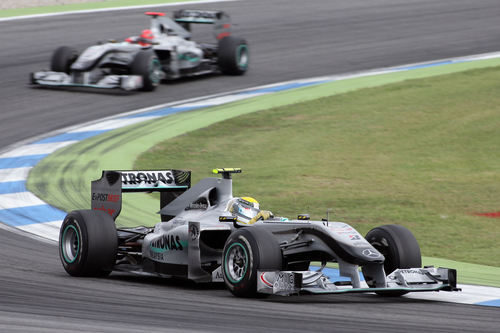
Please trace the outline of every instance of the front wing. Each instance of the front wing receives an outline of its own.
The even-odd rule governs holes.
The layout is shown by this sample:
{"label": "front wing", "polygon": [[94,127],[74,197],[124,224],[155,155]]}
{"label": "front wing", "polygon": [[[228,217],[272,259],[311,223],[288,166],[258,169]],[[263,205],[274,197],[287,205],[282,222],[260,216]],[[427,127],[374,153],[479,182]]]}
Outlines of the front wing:
{"label": "front wing", "polygon": [[98,81],[94,83],[89,79],[90,73],[78,73],[82,76],[77,80],[75,80],[74,75],[70,75],[62,72],[44,71],[31,73],[31,83],[35,85],[54,87],[85,87],[92,88],[115,89],[119,89],[127,91],[137,90],[143,87],[143,83],[142,76],[136,75],[107,75],[103,77]]}
{"label": "front wing", "polygon": [[437,268],[432,267],[426,268],[397,269],[387,276],[386,288],[354,288],[341,282],[333,282],[325,275],[320,271],[259,271],[257,278],[257,291],[260,293],[286,296],[303,293],[319,294],[334,293],[355,293],[378,292],[405,292],[444,291],[458,291],[461,289],[456,288],[456,270],[445,268]]}

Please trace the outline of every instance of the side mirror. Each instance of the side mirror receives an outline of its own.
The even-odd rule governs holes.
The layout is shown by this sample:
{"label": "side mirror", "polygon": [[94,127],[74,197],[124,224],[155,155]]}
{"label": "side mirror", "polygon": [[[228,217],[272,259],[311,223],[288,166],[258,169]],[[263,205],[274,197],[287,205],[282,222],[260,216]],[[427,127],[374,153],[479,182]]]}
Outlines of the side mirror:
{"label": "side mirror", "polygon": [[219,222],[226,222],[235,223],[237,220],[238,219],[234,216],[219,216]]}
{"label": "side mirror", "polygon": [[248,226],[247,224],[243,223],[237,221],[237,217],[235,216],[219,216],[219,221],[222,222],[231,222],[235,228],[239,228]]}

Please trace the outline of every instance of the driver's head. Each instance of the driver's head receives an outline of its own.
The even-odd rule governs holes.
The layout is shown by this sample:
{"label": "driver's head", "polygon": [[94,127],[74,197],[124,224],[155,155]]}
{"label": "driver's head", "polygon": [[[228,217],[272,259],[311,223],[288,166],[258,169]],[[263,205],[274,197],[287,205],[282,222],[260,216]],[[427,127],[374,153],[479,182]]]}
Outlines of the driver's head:
{"label": "driver's head", "polygon": [[149,46],[153,43],[154,37],[153,32],[149,29],[144,29],[138,39],[138,43],[143,46]]}
{"label": "driver's head", "polygon": [[228,205],[228,209],[231,213],[237,217],[238,221],[246,223],[258,214],[260,210],[259,207],[259,203],[254,198],[250,197],[238,197],[231,200]]}

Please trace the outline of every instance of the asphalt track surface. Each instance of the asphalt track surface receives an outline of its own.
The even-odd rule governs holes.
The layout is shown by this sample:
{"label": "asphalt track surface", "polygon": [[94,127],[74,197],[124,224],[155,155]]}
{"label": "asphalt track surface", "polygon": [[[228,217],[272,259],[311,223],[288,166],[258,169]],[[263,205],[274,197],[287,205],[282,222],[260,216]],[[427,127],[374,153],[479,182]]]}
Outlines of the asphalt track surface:
{"label": "asphalt track surface", "polygon": [[[239,2],[188,6],[192,8],[221,9],[228,11],[236,24],[235,33],[248,39],[251,47],[251,68],[247,76],[239,77],[213,76],[197,80],[184,80],[163,85],[156,92],[127,95],[60,91],[29,88],[28,73],[47,67],[51,53],[57,46],[70,45],[80,50],[97,41],[112,38],[120,39],[137,34],[149,23],[141,10],[136,10],[0,22],[0,148],[49,131],[114,114],[167,102],[281,81],[495,51],[500,50],[500,2],[496,0],[370,0],[247,0]],[[294,332],[313,330],[324,332],[360,331],[383,332],[413,332],[425,330],[435,332],[497,332],[500,322],[498,308],[425,301],[401,298],[387,299],[372,295],[348,295],[277,297],[256,300],[238,299],[218,285],[196,285],[180,281],[139,277],[114,273],[107,279],[71,278],[63,271],[55,245],[0,229],[0,332],[59,332],[76,331],[99,332],[181,332],[255,331]]]}

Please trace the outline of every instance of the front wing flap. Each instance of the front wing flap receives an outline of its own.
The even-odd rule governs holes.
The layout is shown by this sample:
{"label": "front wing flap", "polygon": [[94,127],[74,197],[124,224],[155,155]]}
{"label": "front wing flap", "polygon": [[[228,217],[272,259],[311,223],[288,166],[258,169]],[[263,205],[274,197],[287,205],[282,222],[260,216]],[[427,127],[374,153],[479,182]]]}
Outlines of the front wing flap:
{"label": "front wing flap", "polygon": [[436,291],[458,291],[461,289],[456,288],[456,270],[452,269],[428,267],[428,268],[397,269],[387,277],[386,287],[382,288],[369,288],[368,286],[361,288],[355,288],[345,283],[339,283],[333,282],[325,275],[320,271],[259,271],[257,278],[257,290],[259,293],[280,295],[285,296],[302,293],[320,294],[331,293],[361,293],[383,291],[396,291],[413,292]]}
{"label": "front wing flap", "polygon": [[91,88],[114,89],[119,89],[127,91],[137,90],[143,87],[143,83],[142,76],[136,75],[107,75],[101,78],[98,82],[92,83],[86,77],[86,73],[82,73],[83,79],[77,83],[73,78],[73,76],[62,72],[44,71],[39,72],[31,73],[31,83],[35,85],[55,87],[86,87]]}

